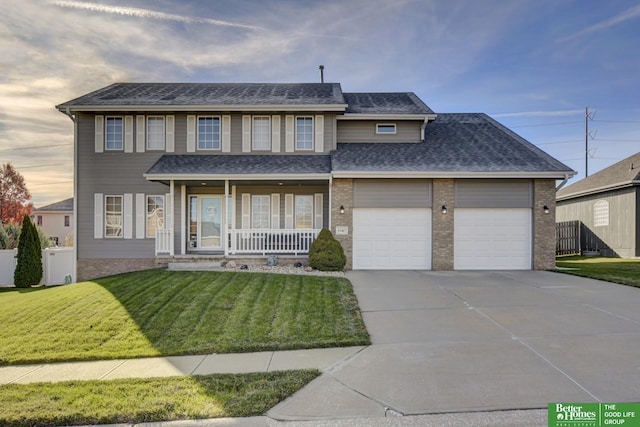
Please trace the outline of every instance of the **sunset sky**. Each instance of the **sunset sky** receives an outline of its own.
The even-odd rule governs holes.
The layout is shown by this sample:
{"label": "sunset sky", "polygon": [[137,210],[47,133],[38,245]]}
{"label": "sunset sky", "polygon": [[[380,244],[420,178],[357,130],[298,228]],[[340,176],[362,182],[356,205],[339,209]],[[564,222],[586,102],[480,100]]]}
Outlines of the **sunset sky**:
{"label": "sunset sky", "polygon": [[592,112],[589,122],[589,171],[590,175],[640,150],[640,1],[428,0],[330,0],[116,1],[99,2],[23,0],[3,3],[0,18],[0,163],[11,162],[25,178],[37,207],[73,196],[73,128],[71,120],[56,110],[55,105],[115,82],[319,82],[318,64],[325,65],[325,82],[340,82],[344,92],[413,91],[436,112],[486,112],[579,173],[570,183],[585,176],[585,107]]}

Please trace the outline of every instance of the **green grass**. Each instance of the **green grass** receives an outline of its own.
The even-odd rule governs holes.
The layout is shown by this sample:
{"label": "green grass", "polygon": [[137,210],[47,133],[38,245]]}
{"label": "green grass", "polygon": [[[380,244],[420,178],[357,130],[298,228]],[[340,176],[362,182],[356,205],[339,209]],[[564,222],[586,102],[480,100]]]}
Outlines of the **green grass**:
{"label": "green grass", "polygon": [[[591,257],[570,256],[556,258],[556,266],[560,268],[559,272],[597,279],[631,286],[640,287],[640,260],[625,259],[617,258]],[[571,270],[563,270],[566,268]]]}
{"label": "green grass", "polygon": [[151,270],[114,276],[93,281],[58,287],[0,291],[0,364],[18,364],[42,362],[142,357],[152,356],[260,351],[358,345],[370,343],[350,282],[344,278],[253,273],[219,272],[173,272],[162,270]]}
{"label": "green grass", "polygon": [[80,381],[55,383],[0,385],[0,426],[54,426],[153,422],[188,419],[258,416],[300,389],[320,373],[315,370],[301,370],[248,374],[158,378],[150,379],[134,379],[103,381]]}

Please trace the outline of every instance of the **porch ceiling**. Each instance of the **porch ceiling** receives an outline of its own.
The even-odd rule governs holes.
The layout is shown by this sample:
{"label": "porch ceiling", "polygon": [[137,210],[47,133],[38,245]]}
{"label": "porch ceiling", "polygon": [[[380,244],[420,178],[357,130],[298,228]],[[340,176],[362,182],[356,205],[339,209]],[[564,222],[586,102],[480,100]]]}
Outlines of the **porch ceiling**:
{"label": "porch ceiling", "polygon": [[[288,179],[275,180],[271,179],[259,180],[239,180],[229,179],[229,185],[246,186],[264,186],[275,187],[279,186],[286,187],[303,185],[306,186],[328,186],[328,179],[322,180],[310,180]],[[224,188],[225,180],[186,180],[179,179],[174,180],[174,184],[179,186],[184,185],[190,188]],[[159,182],[169,186],[169,181],[160,180]]]}

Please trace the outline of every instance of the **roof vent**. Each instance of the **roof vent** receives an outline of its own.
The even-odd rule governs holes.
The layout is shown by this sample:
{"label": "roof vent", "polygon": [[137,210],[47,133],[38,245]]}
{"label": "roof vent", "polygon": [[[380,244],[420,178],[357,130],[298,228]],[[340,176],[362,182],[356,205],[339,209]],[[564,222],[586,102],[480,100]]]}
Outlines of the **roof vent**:
{"label": "roof vent", "polygon": [[319,65],[320,75],[321,84],[322,83],[324,83],[324,74],[323,76],[324,69],[324,65]]}

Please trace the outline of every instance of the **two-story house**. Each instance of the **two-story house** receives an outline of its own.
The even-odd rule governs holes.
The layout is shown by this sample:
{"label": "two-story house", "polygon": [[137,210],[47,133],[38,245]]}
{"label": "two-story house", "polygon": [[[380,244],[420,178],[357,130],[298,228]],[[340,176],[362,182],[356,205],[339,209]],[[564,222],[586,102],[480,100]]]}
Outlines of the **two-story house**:
{"label": "two-story house", "polygon": [[66,242],[69,238],[74,227],[73,202],[73,198],[69,198],[33,210],[32,218],[37,225],[41,227],[44,232],[49,238],[54,246],[66,246]]}
{"label": "two-story house", "polygon": [[351,269],[546,269],[554,266],[555,236],[555,180],[571,177],[575,172],[484,114],[436,114],[413,93],[344,93],[338,83],[271,84],[265,83],[117,83],[56,106],[75,123],[75,193],[77,224],[76,241],[78,279],[156,266],[159,259],[210,257],[224,258],[277,255],[305,257],[312,240],[322,228],[329,228],[343,245]]}

